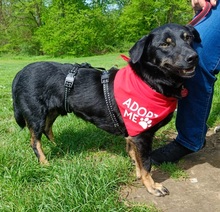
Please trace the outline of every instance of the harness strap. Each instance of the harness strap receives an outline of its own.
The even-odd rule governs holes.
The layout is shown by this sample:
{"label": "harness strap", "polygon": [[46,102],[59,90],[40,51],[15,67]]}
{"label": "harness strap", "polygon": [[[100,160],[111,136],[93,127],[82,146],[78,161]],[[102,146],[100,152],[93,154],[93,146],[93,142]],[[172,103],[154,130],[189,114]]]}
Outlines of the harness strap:
{"label": "harness strap", "polygon": [[101,78],[101,82],[103,85],[103,91],[105,100],[107,107],[110,117],[112,120],[114,127],[119,129],[122,133],[122,129],[121,131],[120,126],[114,113],[111,101],[111,98],[109,92],[109,73],[107,71],[103,71],[102,74]]}
{"label": "harness strap", "polygon": [[[115,128],[118,128],[122,133],[122,131],[115,115],[113,109],[111,101],[111,99],[109,91],[109,74],[105,69],[101,68],[95,68],[97,69],[101,71],[102,71],[101,80],[102,85],[103,83],[103,91],[105,100],[109,114]],[[66,112],[69,113],[71,112],[69,106],[67,99],[68,99],[68,95],[70,92],[70,91],[74,84],[75,78],[80,68],[92,68],[90,65],[90,64],[85,63],[85,64],[78,65],[80,64],[74,64],[74,67],[71,69],[66,77],[64,85],[65,89],[64,100],[64,104]]]}
{"label": "harness strap", "polygon": [[65,87],[64,102],[65,109],[67,113],[68,113],[72,112],[70,111],[68,101],[67,102],[68,94],[69,94],[71,89],[73,86],[75,79],[76,76],[78,72],[79,66],[78,64],[75,64],[73,68],[73,70],[72,68],[66,77],[64,85]]}

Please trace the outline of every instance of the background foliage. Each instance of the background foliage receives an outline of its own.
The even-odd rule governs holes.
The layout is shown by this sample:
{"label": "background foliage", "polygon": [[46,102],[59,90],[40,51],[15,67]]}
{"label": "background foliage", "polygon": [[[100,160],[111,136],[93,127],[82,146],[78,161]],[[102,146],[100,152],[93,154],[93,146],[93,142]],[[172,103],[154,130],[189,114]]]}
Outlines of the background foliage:
{"label": "background foliage", "polygon": [[98,54],[102,54],[107,52],[122,51],[126,50],[131,44],[154,28],[166,23],[173,22],[181,24],[187,24],[192,17],[193,13],[189,0],[112,0],[18,0],[0,0],[0,53],[11,53],[31,55],[38,55],[45,54],[53,56],[68,55],[81,56]]}

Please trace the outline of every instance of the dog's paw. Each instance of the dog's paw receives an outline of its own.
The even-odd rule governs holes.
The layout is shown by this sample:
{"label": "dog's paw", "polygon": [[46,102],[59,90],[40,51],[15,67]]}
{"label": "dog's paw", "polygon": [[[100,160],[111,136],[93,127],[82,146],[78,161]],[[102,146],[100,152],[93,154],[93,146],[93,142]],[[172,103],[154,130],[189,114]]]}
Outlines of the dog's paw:
{"label": "dog's paw", "polygon": [[158,197],[162,197],[168,195],[169,195],[169,190],[161,184],[157,183],[154,183],[154,187],[153,185],[149,190],[148,188],[148,192],[152,194],[153,195],[157,196]]}
{"label": "dog's paw", "polygon": [[38,162],[40,162],[40,165],[47,166],[49,166],[50,165],[48,161],[48,160],[45,159]]}

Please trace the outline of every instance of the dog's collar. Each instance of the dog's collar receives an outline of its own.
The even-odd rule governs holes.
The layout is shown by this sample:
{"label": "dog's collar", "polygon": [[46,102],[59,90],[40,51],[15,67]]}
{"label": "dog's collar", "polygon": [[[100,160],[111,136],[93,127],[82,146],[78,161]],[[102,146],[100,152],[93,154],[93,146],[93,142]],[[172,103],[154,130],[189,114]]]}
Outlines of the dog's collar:
{"label": "dog's collar", "polygon": [[183,86],[185,85],[182,85],[181,92],[181,97],[183,97],[183,98],[187,96],[188,94],[188,89]]}

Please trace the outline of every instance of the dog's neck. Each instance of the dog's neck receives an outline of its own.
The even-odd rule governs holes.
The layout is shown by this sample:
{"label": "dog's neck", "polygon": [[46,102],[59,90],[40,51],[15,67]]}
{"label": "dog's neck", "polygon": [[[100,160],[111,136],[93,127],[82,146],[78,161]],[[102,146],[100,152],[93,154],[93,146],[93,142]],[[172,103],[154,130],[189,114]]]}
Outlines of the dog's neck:
{"label": "dog's neck", "polygon": [[159,93],[160,93],[168,97],[174,97],[179,99],[182,98],[182,92],[184,80],[180,77],[175,75],[172,75],[168,76],[164,74],[164,72],[157,67],[152,65],[148,63],[145,63],[144,66],[139,63],[134,64],[130,62],[129,63],[135,73],[147,84],[153,89]]}

